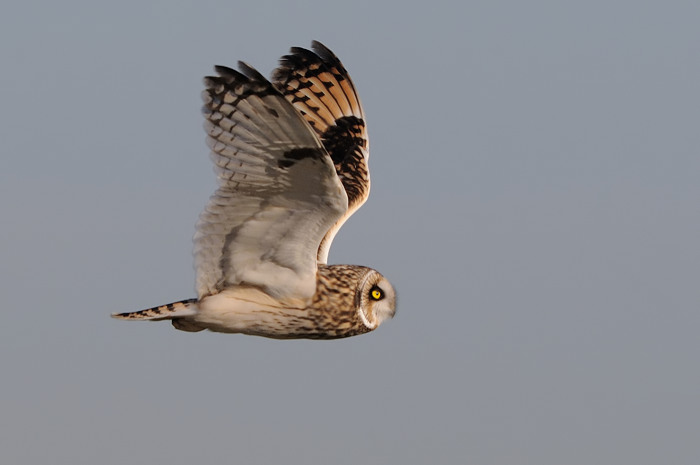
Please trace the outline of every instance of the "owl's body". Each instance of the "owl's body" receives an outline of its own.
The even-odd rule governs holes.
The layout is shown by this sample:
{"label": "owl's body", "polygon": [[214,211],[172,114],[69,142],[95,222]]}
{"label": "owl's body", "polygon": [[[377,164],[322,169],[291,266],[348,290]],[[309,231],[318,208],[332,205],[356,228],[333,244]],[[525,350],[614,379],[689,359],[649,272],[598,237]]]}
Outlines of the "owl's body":
{"label": "owl's body", "polygon": [[338,58],[322,45],[314,41],[313,52],[295,47],[283,58],[271,84],[250,66],[239,62],[240,72],[224,67],[215,67],[220,76],[205,78],[204,104],[205,126],[220,185],[199,219],[194,240],[198,298],[140,311],[113,315],[122,319],[155,320],[170,319],[177,329],[192,331],[207,329],[218,332],[248,334],[283,339],[297,338],[328,339],[346,337],[369,332],[395,313],[395,290],[383,276],[370,268],[351,265],[326,265],[331,242],[346,219],[365,201],[369,193],[368,145],[363,112],[352,83]]}

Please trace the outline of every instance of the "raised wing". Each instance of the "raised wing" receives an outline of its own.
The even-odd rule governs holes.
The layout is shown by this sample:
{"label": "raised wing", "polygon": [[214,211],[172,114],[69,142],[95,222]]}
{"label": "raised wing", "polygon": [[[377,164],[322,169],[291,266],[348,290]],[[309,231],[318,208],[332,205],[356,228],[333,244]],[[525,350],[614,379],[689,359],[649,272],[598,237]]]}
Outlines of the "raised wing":
{"label": "raised wing", "polygon": [[252,285],[279,299],[311,298],[316,288],[317,250],[327,231],[347,212],[348,198],[335,172],[331,158],[310,126],[276,88],[253,68],[239,61],[240,72],[224,67],[216,67],[219,76],[205,78],[204,104],[205,126],[212,159],[215,163],[219,187],[200,217],[194,239],[198,294],[200,299],[234,285]]}
{"label": "raised wing", "polygon": [[318,250],[318,261],[325,264],[333,238],[343,224],[365,201],[369,195],[370,181],[368,164],[369,148],[363,109],[354,86],[347,72],[338,58],[328,48],[316,41],[312,41],[312,51],[295,47],[291,49],[290,54],[281,58],[279,67],[273,74],[273,82],[313,128],[331,157],[338,175],[348,196],[348,208],[344,215],[328,230]]}

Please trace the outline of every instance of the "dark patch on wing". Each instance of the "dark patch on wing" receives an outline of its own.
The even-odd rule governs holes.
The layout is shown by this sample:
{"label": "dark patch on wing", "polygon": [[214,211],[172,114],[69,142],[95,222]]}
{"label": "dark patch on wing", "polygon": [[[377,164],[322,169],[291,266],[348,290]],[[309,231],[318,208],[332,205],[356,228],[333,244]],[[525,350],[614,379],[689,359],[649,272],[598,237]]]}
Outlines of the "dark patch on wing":
{"label": "dark patch on wing", "polygon": [[349,205],[352,206],[366,195],[368,174],[367,166],[363,150],[366,146],[366,140],[364,136],[365,121],[355,116],[345,116],[335,120],[335,125],[329,127],[321,136],[322,142],[332,159],[338,174],[348,196]]}
{"label": "dark patch on wing", "polygon": [[347,195],[350,209],[357,204],[363,202],[367,194],[369,173],[365,162],[364,155],[360,147],[356,145],[347,153],[341,162],[335,165],[338,175]]}
{"label": "dark patch on wing", "polygon": [[278,162],[278,168],[288,168],[294,165],[298,161],[308,158],[322,160],[326,156],[326,152],[324,150],[317,148],[296,148],[285,152],[283,155],[284,159],[280,159]]}
{"label": "dark patch on wing", "polygon": [[335,165],[342,163],[355,146],[363,147],[366,142],[363,136],[365,124],[363,120],[355,116],[345,116],[335,120],[335,125],[331,126],[321,135],[321,139],[325,148],[329,153]]}

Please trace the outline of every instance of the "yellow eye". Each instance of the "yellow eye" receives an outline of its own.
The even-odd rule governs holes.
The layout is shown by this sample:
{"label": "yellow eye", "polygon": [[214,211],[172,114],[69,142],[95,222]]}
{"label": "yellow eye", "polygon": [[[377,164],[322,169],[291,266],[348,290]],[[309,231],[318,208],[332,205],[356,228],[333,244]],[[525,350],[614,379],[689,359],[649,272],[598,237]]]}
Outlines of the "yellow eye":
{"label": "yellow eye", "polygon": [[384,296],[384,294],[382,290],[376,287],[375,287],[371,289],[370,294],[371,298],[374,300],[381,300]]}

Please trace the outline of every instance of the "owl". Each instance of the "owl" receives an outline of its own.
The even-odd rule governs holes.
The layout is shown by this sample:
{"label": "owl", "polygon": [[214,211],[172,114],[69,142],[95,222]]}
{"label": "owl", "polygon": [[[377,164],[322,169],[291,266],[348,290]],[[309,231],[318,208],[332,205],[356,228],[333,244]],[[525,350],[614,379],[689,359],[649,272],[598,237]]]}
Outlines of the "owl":
{"label": "owl", "polygon": [[199,219],[194,240],[197,297],[136,312],[113,314],[115,318],[129,320],[170,320],[178,330],[194,332],[206,329],[216,332],[245,334],[281,339],[336,339],[370,332],[396,313],[396,292],[387,279],[370,267],[326,264],[333,239],[346,220],[367,200],[370,188],[366,124],[361,103],[349,75],[335,54],[315,40],[310,50],[294,47],[280,62],[270,81],[249,65],[239,61],[238,70],[216,65],[217,75],[204,78],[204,126],[219,185]]}

